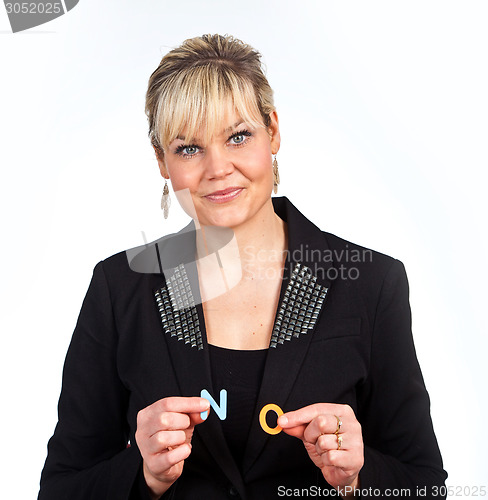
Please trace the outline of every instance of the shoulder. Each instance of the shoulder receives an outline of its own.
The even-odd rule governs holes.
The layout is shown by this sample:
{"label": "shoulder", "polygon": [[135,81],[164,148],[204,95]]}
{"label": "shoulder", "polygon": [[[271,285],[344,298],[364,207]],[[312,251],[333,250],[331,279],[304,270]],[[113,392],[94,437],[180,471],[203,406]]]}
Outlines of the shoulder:
{"label": "shoulder", "polygon": [[327,232],[321,232],[325,241],[326,254],[332,261],[326,277],[331,285],[328,295],[328,315],[333,318],[354,317],[362,317],[365,325],[372,329],[377,322],[377,318],[381,315],[382,321],[395,316],[402,317],[409,312],[409,284],[403,263],[399,260],[380,252],[354,243]]}
{"label": "shoulder", "polygon": [[404,265],[400,260],[376,250],[365,247],[328,232],[321,231],[325,242],[322,259],[329,259],[333,267],[329,271],[329,278],[363,290],[375,290],[379,293],[385,287],[401,282],[408,287],[406,272]]}
{"label": "shoulder", "polygon": [[118,275],[129,275],[133,272],[130,266],[127,254],[128,250],[122,250],[101,260],[101,261],[96,264],[95,269],[99,269],[105,276],[110,277]]}
{"label": "shoulder", "polygon": [[326,243],[326,246],[329,250],[333,259],[339,263],[348,264],[364,264],[377,270],[383,269],[387,269],[400,260],[376,250],[366,247],[345,239],[334,234],[325,231],[321,231]]}
{"label": "shoulder", "polygon": [[139,275],[157,274],[161,275],[164,269],[168,269],[175,267],[189,258],[193,258],[195,254],[190,251],[192,247],[191,242],[194,241],[194,227],[191,223],[176,233],[171,233],[149,243],[121,251],[106,258],[96,265],[103,268],[106,273],[111,276],[119,275],[128,278],[130,277],[135,278]]}
{"label": "shoulder", "polygon": [[377,279],[383,277],[392,269],[402,269],[403,265],[400,261],[379,251],[368,248],[321,229],[303,214],[285,197],[273,198],[274,207],[277,214],[288,223],[289,235],[289,249],[292,253],[293,260],[301,260],[311,265],[313,269],[321,271],[326,267],[333,274],[333,269],[347,271],[353,274],[357,271],[369,279]]}

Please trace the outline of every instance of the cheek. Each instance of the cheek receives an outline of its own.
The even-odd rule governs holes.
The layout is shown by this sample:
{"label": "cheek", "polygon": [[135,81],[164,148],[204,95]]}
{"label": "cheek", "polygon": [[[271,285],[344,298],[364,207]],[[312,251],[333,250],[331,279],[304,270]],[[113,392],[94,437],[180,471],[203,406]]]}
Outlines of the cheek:
{"label": "cheek", "polygon": [[256,171],[255,176],[256,174],[256,179],[261,180],[264,182],[270,181],[271,183],[272,177],[272,165],[268,157],[261,162],[261,163]]}
{"label": "cheek", "polygon": [[264,179],[272,176],[272,168],[271,153],[265,149],[255,152],[251,155],[246,163],[246,168],[248,175],[251,179]]}
{"label": "cheek", "polygon": [[173,189],[175,191],[177,191],[188,188],[190,191],[194,189],[198,185],[199,179],[195,172],[191,172],[190,170],[184,170],[168,166],[168,171]]}

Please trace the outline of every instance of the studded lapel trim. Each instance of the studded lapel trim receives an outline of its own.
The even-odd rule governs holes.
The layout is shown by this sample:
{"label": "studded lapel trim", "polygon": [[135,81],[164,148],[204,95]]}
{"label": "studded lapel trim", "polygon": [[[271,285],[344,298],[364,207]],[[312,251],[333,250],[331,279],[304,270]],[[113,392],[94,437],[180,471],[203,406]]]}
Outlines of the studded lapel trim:
{"label": "studded lapel trim", "polygon": [[173,275],[167,280],[165,285],[157,289],[154,293],[163,326],[164,332],[172,337],[176,337],[178,341],[183,341],[192,348],[195,347],[199,350],[203,350],[203,342],[198,315],[190,283],[184,265],[180,264],[174,271]]}
{"label": "studded lapel trim", "polygon": [[329,289],[317,283],[317,279],[308,267],[296,262],[279,308],[272,333],[270,343],[270,347],[276,348],[278,344],[282,344],[286,341],[290,341],[293,337],[297,338],[302,334],[306,334],[313,329],[317,320],[321,308]]}
{"label": "studded lapel trim", "polygon": [[[319,313],[329,289],[318,283],[316,278],[308,267],[296,262],[276,316],[269,347],[275,348],[280,344],[308,333],[313,329],[318,318]],[[199,350],[203,349],[202,335],[196,307],[189,280],[184,266],[180,264],[174,271],[173,275],[168,279],[165,285],[157,289],[154,294],[165,333]]]}

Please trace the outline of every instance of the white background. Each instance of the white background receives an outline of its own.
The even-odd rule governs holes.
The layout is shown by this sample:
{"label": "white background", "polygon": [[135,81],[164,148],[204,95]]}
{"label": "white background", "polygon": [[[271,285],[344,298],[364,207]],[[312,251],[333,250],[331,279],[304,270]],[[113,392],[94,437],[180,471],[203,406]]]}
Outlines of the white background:
{"label": "white background", "polygon": [[164,221],[159,206],[163,183],[148,141],[144,99],[147,80],[164,53],[187,38],[207,33],[231,33],[262,51],[280,119],[283,144],[278,157],[282,182],[279,190],[320,227],[352,241],[397,257],[405,263],[410,282],[414,332],[418,355],[432,402],[432,416],[451,486],[488,485],[486,413],[487,282],[486,187],[488,115],[487,89],[488,3],[484,1],[263,1],[178,1],[81,0],[77,7],[61,18],[23,33],[12,34],[5,11],[0,7],[0,134],[2,259],[1,288],[1,416],[3,468],[2,490],[15,494],[6,498],[35,498],[47,442],[54,429],[64,356],[95,264],[108,255],[143,243],[142,230],[149,241],[179,228],[186,220],[173,202],[169,221]]}

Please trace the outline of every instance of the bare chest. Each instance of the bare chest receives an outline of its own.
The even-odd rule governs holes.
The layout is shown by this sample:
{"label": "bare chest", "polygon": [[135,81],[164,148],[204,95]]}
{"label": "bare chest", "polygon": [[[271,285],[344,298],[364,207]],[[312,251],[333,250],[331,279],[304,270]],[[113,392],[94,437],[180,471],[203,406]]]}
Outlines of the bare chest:
{"label": "bare chest", "polygon": [[245,279],[238,285],[228,292],[208,301],[203,304],[207,339],[210,344],[232,349],[266,349],[269,344],[279,298],[281,283],[281,277],[273,279]]}

